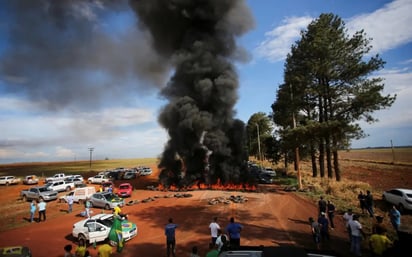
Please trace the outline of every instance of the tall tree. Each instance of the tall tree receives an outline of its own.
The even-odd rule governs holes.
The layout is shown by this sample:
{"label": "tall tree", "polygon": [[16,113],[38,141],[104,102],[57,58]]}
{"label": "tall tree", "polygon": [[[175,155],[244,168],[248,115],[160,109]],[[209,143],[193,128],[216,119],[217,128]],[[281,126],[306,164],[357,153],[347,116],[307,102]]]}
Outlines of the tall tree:
{"label": "tall tree", "polygon": [[264,143],[269,139],[267,138],[272,138],[273,126],[271,120],[268,115],[262,112],[259,112],[252,115],[247,122],[246,129],[249,141],[250,154],[254,155],[257,159],[262,160],[266,155],[268,144]]}
{"label": "tall tree", "polygon": [[[378,54],[369,58],[367,56],[371,49],[370,40],[362,30],[354,33],[350,38],[347,34],[344,23],[338,16],[331,14],[321,14],[319,18],[310,23],[306,31],[301,31],[301,39],[296,41],[286,59],[284,75],[284,86],[279,89],[276,101],[272,106],[274,112],[285,106],[286,110],[281,113],[297,113],[298,125],[304,128],[292,128],[291,133],[299,140],[299,144],[309,145],[312,153],[312,163],[317,149],[321,177],[325,176],[325,160],[328,178],[335,176],[338,182],[341,178],[338,159],[338,149],[349,144],[351,140],[366,136],[358,123],[361,119],[370,122],[376,122],[372,115],[375,111],[391,107],[397,96],[385,95],[380,94],[384,88],[383,79],[378,77],[372,77],[372,74],[383,67],[385,62],[380,58]],[[291,121],[289,116],[282,121],[274,119],[274,123],[284,125]],[[290,104],[284,105],[288,100]],[[293,99],[289,95],[293,93]]]}

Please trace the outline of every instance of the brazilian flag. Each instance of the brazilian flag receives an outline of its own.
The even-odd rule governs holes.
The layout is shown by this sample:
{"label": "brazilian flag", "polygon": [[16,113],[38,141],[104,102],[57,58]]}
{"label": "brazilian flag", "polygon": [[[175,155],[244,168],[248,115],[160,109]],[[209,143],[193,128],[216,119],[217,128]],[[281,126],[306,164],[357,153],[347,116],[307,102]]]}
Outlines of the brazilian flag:
{"label": "brazilian flag", "polygon": [[124,245],[124,241],[122,233],[122,220],[116,215],[113,216],[114,220],[114,221],[110,230],[109,235],[109,240],[111,245],[113,246],[117,246],[117,252],[119,252],[119,254],[122,250]]}

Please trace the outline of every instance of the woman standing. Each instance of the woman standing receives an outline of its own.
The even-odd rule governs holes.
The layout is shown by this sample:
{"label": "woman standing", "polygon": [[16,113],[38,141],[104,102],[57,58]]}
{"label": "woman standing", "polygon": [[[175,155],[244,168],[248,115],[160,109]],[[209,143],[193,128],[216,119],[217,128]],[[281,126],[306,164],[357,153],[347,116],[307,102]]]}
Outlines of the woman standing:
{"label": "woman standing", "polygon": [[32,201],[30,204],[30,222],[32,223],[34,220],[34,216],[37,208],[36,206],[36,202],[37,201],[33,200]]}

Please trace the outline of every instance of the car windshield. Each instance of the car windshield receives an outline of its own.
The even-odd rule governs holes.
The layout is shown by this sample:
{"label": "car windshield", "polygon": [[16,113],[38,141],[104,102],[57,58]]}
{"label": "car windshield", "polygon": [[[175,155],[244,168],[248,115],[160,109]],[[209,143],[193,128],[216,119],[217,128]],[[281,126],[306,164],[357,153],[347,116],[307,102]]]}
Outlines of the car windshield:
{"label": "car windshield", "polygon": [[121,185],[120,184],[119,189],[128,189],[129,187],[129,185]]}
{"label": "car windshield", "polygon": [[41,192],[45,192],[49,190],[45,187],[40,187],[39,190]]}
{"label": "car windshield", "polygon": [[113,217],[110,217],[112,218],[101,220],[97,220],[98,222],[108,227],[111,227],[113,223]]}
{"label": "car windshield", "polygon": [[109,194],[105,195],[105,196],[108,201],[117,201],[121,198],[118,198],[116,195],[112,194]]}

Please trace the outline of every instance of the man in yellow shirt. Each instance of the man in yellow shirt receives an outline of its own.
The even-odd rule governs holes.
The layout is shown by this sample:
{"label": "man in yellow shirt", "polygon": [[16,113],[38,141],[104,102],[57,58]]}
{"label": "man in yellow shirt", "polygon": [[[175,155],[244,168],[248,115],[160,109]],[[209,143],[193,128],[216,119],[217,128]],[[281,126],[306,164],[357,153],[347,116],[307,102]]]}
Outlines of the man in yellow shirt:
{"label": "man in yellow shirt", "polygon": [[380,228],[378,228],[376,233],[375,233],[371,235],[369,240],[369,244],[371,251],[372,256],[377,257],[384,256],[385,252],[392,247],[393,243]]}
{"label": "man in yellow shirt", "polygon": [[108,244],[105,244],[101,245],[98,249],[98,256],[101,257],[110,257],[113,251],[112,252],[112,247]]}

